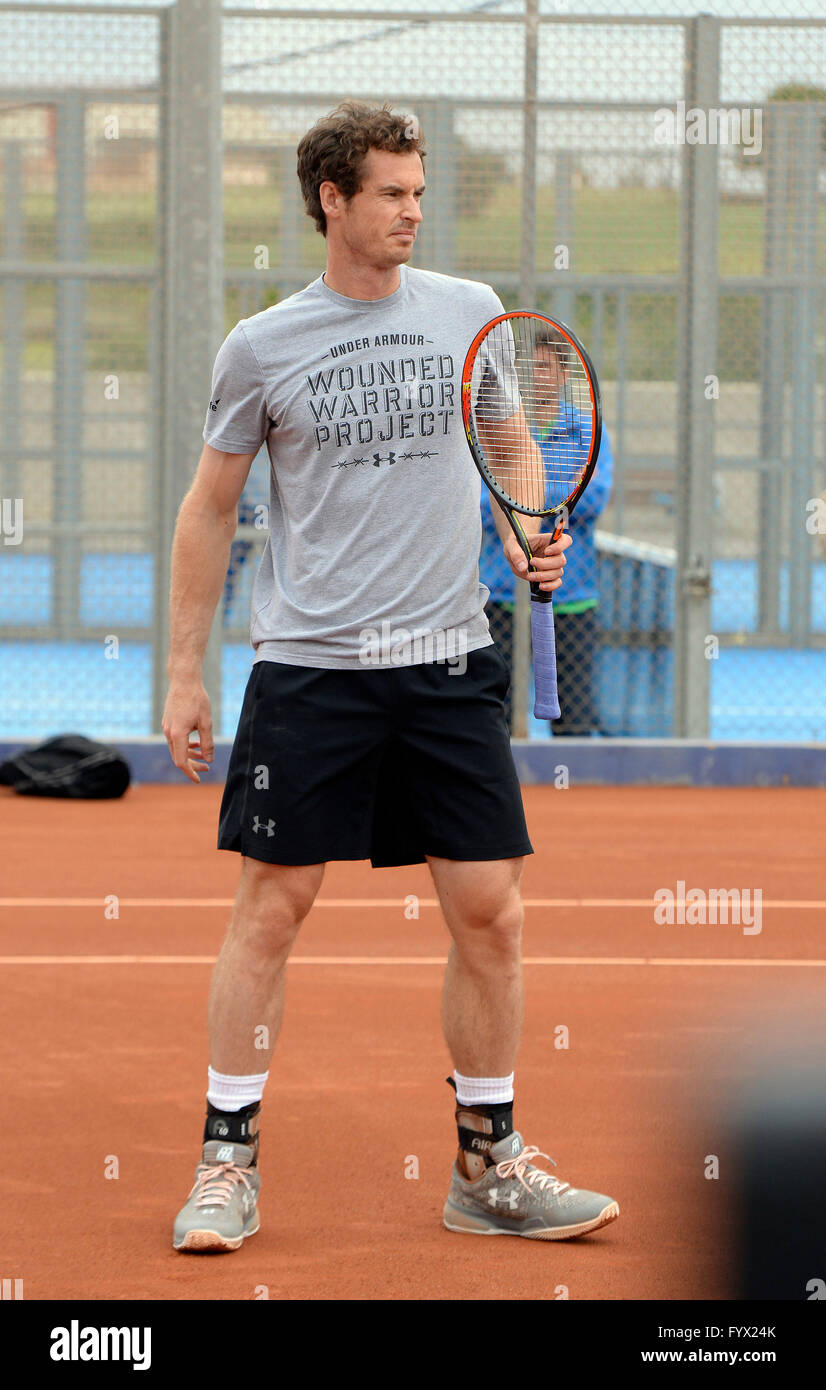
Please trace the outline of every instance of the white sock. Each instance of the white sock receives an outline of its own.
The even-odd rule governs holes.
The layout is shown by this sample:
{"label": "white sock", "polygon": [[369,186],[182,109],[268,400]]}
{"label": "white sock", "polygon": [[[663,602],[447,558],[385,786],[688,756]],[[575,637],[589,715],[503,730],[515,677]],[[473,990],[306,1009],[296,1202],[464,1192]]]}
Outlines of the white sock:
{"label": "white sock", "polygon": [[473,1105],[498,1104],[512,1101],[514,1097],[514,1072],[505,1077],[465,1077],[454,1070],[453,1074],[457,1089],[457,1100],[458,1104]]}
{"label": "white sock", "polygon": [[235,1076],[222,1074],[209,1066],[207,1100],[217,1109],[228,1112],[234,1112],[262,1100],[264,1087],[269,1073]]}

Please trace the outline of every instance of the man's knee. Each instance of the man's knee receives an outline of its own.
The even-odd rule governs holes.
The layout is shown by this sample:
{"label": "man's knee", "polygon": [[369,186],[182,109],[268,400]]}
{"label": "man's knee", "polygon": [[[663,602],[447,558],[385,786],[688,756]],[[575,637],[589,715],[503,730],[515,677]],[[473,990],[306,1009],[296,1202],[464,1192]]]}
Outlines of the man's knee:
{"label": "man's knee", "polygon": [[310,911],[323,878],[324,865],[274,865],[244,857],[231,929],[242,934],[254,948],[266,953],[276,953],[290,947],[301,924]]}
{"label": "man's knee", "polygon": [[518,889],[513,889],[495,903],[479,904],[478,909],[466,920],[467,934],[475,939],[482,938],[489,947],[506,953],[518,949],[524,920],[524,909]]}
{"label": "man's knee", "polygon": [[524,910],[519,886],[522,860],[493,864],[487,869],[481,868],[477,874],[465,875],[458,892],[452,892],[454,910],[452,920],[453,935],[460,949],[477,948],[508,955],[518,952],[524,917]]}

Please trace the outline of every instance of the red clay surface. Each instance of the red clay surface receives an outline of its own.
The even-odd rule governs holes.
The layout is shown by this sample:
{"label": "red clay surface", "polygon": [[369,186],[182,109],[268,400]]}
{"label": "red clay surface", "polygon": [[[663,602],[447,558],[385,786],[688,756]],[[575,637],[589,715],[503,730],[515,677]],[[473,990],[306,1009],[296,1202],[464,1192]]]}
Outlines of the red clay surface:
{"label": "red clay surface", "polygon": [[[210,964],[193,960],[92,963],[89,957],[215,957],[230,909],[190,901],[233,898],[240,860],[215,848],[219,788],[134,786],[121,802],[71,804],[0,795],[4,856],[1,952],[6,1025],[1,1072],[5,1115],[14,1117],[12,1157],[2,1165],[3,1277],[23,1279],[25,1299],[253,1299],[354,1299],[709,1299],[730,1297],[727,1248],[734,1229],[735,1195],[726,1161],[726,1105],[757,1064],[751,1060],[777,1030],[822,1049],[824,964],[823,792],[806,790],[524,789],[534,848],[522,881],[526,907],[526,1030],[516,1073],[515,1121],[527,1140],[557,1159],[556,1175],[619,1200],[620,1220],[591,1237],[558,1244],[448,1234],[440,1222],[455,1145],[449,1057],[439,1027],[442,965],[448,941],[426,865],[373,871],[367,863],[333,863],[289,965],[285,1025],[274,1056],[262,1110],[260,1232],[235,1254],[184,1256],[171,1250],[171,1222],[189,1192],[200,1150],[207,1062],[205,1016]],[[749,936],[737,925],[655,925],[652,894],[679,881],[689,887],[763,889],[762,932]],[[621,900],[624,905],[547,906],[547,899]],[[383,964],[318,963],[329,956],[391,958]],[[422,898],[418,921],[404,918],[404,898]],[[719,1180],[705,1178],[707,1155],[722,1156]],[[119,897],[119,917],[104,916],[104,897]],[[567,1050],[554,1046],[560,1024],[570,1030]],[[405,1177],[411,1155],[418,1160],[419,1179]],[[147,905],[147,899],[176,899],[178,906]],[[390,898],[390,907],[352,904]],[[104,1176],[115,1155],[119,1177]]]}

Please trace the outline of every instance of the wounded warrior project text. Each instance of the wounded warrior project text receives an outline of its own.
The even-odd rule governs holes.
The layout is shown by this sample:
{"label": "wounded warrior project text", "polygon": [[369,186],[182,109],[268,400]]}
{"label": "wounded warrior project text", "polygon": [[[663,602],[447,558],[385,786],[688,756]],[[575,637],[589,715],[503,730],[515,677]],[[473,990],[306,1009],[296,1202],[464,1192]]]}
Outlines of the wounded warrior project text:
{"label": "wounded warrior project text", "polygon": [[[415,357],[394,358],[322,370],[307,377],[310,394],[308,404],[313,417],[317,450],[330,442],[340,447],[447,434],[455,409],[454,361],[450,354],[425,354]],[[369,339],[357,339],[334,350],[357,349],[369,345]],[[403,335],[381,335],[389,338]]]}

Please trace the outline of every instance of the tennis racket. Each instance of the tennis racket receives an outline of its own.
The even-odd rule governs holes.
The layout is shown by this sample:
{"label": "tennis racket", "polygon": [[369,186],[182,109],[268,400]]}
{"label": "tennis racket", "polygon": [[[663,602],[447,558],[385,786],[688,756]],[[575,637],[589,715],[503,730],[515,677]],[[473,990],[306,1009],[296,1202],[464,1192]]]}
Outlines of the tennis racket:
{"label": "tennis racket", "polygon": [[[528,561],[529,571],[536,572],[532,551],[518,514],[552,518],[552,541],[558,540],[570,515],[593,474],[601,440],[602,417],[599,387],[593,364],[570,328],[545,316],[527,311],[514,311],[496,317],[479,330],[468,351],[462,373],[462,416],[471,453],[484,481],[506,517]],[[535,717],[545,719],[559,718],[552,594],[531,580],[531,621],[535,686]]]}

